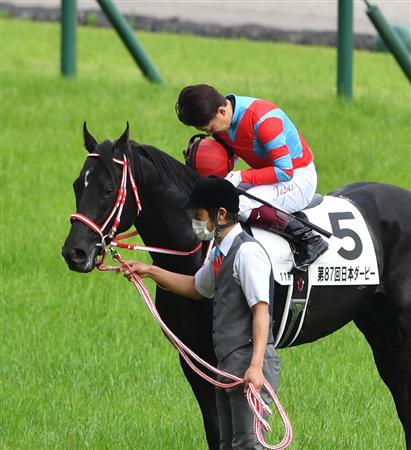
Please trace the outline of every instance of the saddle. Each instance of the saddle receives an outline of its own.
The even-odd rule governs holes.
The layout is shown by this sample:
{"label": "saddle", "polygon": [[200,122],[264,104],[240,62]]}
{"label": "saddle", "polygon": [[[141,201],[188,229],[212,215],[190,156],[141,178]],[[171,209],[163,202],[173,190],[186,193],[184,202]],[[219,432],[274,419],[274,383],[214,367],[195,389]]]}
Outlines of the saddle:
{"label": "saddle", "polygon": [[[304,212],[304,210],[313,208],[317,206],[321,203],[322,203],[324,197],[320,194],[319,193],[315,193],[311,201],[307,207],[303,209]],[[293,214],[296,215],[298,215],[298,213]]]}
{"label": "saddle", "polygon": [[379,274],[376,254],[372,238],[366,223],[361,213],[355,205],[348,200],[340,197],[336,197],[316,195],[313,201],[303,210],[309,221],[332,233],[331,238],[323,238],[329,243],[329,249],[310,265],[305,273],[294,269],[292,253],[289,242],[283,237],[278,234],[259,228],[251,226],[249,231],[261,244],[265,249],[271,261],[275,282],[285,287],[287,292],[284,308],[281,321],[273,327],[276,347],[284,347],[292,345],[297,338],[302,328],[309,301],[312,286],[362,286],[379,284]]}

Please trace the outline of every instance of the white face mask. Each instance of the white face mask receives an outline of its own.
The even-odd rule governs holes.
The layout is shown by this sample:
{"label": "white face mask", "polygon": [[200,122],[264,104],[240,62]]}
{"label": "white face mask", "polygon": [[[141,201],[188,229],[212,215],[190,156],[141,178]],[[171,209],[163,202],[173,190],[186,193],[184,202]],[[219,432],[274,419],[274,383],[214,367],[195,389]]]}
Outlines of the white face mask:
{"label": "white face mask", "polygon": [[207,227],[207,224],[210,219],[206,221],[196,220],[198,219],[192,219],[192,228],[194,233],[198,238],[199,240],[204,241],[209,241],[214,238],[215,230],[214,228],[214,230],[210,232]]}

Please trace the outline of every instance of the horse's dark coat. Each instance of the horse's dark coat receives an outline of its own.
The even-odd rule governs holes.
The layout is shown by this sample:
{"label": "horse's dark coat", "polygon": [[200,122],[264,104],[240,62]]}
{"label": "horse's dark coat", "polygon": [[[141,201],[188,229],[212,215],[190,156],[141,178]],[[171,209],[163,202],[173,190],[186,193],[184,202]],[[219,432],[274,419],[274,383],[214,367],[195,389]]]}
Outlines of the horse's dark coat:
{"label": "horse's dark coat", "polygon": [[[303,328],[295,345],[314,341],[331,333],[353,320],[370,344],[380,375],[392,393],[405,433],[407,450],[411,450],[411,228],[411,192],[394,186],[376,183],[356,183],[342,188],[330,194],[348,198],[359,207],[373,235],[380,269],[381,282],[378,287],[372,286],[361,289],[357,287],[314,287]],[[128,130],[114,143],[106,141],[99,145],[84,128],[85,149],[102,155],[97,159],[88,158],[74,186],[78,211],[90,217],[97,223],[102,223],[109,214],[115,199],[120,170],[112,161],[113,156],[120,158],[125,153],[131,162],[141,198],[143,209],[137,220],[132,195],[128,196],[119,232],[123,232],[134,224],[147,245],[189,250],[195,247],[198,242],[192,232],[190,213],[182,207],[187,201],[192,187],[199,177],[195,172],[155,148],[128,141]],[[156,304],[162,317],[175,334],[203,358],[215,365],[216,361],[213,351],[211,332],[212,310],[210,301],[193,302],[158,288],[156,294]],[[63,248],[63,254],[71,269],[81,272],[92,270],[86,263],[95,259],[99,237],[82,223],[74,221]],[[193,390],[202,411],[209,449],[219,449],[218,427],[213,387],[195,375],[182,360],[183,371]],[[155,264],[176,272],[194,274],[201,264],[203,255],[199,252],[188,257],[179,257],[156,254],[151,255]],[[283,288],[276,285],[275,319],[280,319]],[[88,187],[84,189],[85,170],[89,170]]]}

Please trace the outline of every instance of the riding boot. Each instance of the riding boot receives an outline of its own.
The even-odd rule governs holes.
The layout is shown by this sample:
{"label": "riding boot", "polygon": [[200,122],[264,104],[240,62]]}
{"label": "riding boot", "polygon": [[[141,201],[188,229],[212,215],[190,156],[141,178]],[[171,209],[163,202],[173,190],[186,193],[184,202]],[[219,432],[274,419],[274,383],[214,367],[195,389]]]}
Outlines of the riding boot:
{"label": "riding boot", "polygon": [[[284,236],[291,242],[294,255],[294,264],[297,269],[304,270],[318,258],[322,254],[328,249],[328,243],[323,240],[321,236],[313,233],[310,227],[301,222],[297,219],[273,208],[266,206],[262,206],[259,208],[253,209],[247,223],[257,226]],[[306,219],[305,213],[299,212],[294,215]]]}
{"label": "riding boot", "polygon": [[[291,240],[296,249],[294,256],[294,263],[296,268],[302,270],[306,270],[310,264],[311,264],[321,255],[327,251],[329,244],[318,234],[314,234],[311,228],[300,221],[299,222],[298,218],[290,217],[284,232],[291,236]],[[295,215],[304,219],[308,220],[304,213],[298,211]]]}

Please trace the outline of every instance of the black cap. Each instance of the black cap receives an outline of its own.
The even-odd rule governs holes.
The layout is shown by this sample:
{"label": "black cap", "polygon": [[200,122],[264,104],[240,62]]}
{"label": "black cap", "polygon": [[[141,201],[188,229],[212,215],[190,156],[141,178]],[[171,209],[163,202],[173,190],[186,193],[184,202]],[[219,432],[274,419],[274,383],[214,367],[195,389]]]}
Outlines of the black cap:
{"label": "black cap", "polygon": [[187,209],[193,209],[202,208],[207,209],[224,207],[228,212],[238,213],[239,209],[239,197],[236,188],[227,180],[215,177],[204,178],[195,185],[193,189],[188,203],[186,206]]}

